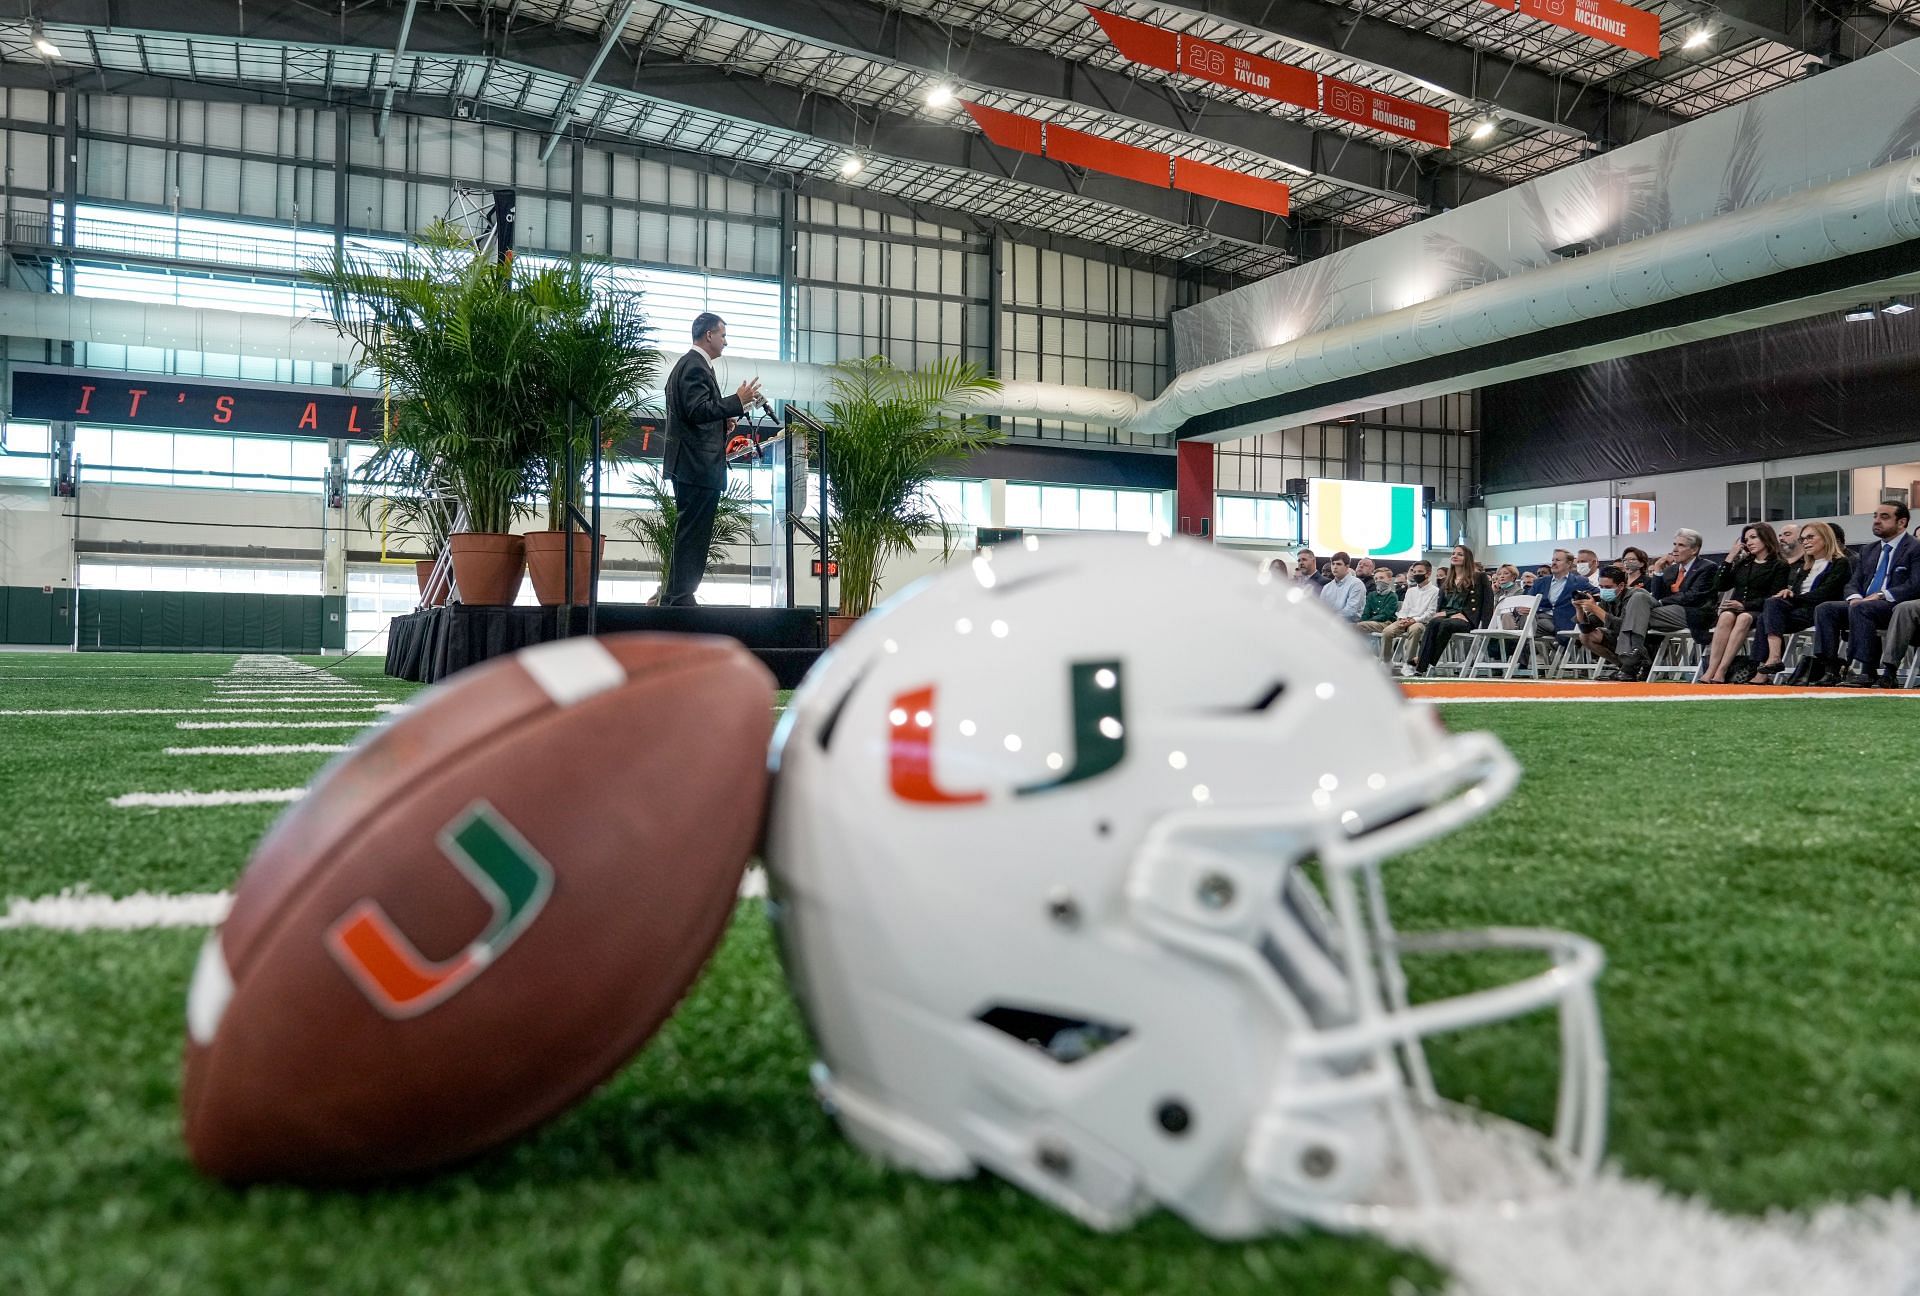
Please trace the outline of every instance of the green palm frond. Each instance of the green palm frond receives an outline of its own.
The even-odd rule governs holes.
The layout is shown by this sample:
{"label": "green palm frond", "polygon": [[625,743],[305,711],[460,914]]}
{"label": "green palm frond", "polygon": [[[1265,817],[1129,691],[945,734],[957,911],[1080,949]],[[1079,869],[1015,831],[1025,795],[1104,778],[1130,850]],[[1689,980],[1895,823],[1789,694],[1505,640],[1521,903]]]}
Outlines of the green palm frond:
{"label": "green palm frond", "polygon": [[926,491],[935,477],[1001,437],[1000,433],[961,411],[999,386],[976,365],[952,356],[918,371],[903,371],[879,356],[836,364],[826,408],[827,492],[834,511],[843,613],[860,616],[871,608],[886,561],[913,550],[919,540],[938,536],[944,556],[951,556],[955,529]]}

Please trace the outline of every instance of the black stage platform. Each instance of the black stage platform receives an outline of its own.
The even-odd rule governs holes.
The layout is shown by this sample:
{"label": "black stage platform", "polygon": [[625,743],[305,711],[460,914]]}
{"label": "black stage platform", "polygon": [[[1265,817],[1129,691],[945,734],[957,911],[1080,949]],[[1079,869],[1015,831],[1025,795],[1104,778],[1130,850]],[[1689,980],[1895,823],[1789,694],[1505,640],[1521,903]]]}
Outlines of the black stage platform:
{"label": "black stage platform", "polygon": [[[386,674],[428,684],[492,657],[560,637],[561,607],[475,606],[455,604],[395,617],[389,627]],[[667,608],[628,604],[600,604],[596,628],[600,634],[640,631],[721,635],[739,640],[772,670],[782,688],[793,688],[819,656],[819,614],[810,610],[717,607]],[[586,634],[587,608],[573,609],[572,634]]]}

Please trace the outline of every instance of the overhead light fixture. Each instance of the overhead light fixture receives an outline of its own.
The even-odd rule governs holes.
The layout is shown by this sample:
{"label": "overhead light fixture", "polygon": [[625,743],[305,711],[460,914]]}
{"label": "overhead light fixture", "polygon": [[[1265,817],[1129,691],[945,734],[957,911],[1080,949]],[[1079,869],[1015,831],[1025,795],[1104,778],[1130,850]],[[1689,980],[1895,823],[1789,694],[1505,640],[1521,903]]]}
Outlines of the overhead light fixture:
{"label": "overhead light fixture", "polygon": [[1707,45],[1711,39],[1711,30],[1703,24],[1691,30],[1683,41],[1682,48],[1689,51],[1697,50]]}
{"label": "overhead light fixture", "polygon": [[926,92],[926,101],[929,107],[939,109],[948,107],[954,103],[956,98],[954,87],[950,83],[942,82],[934,85]]}
{"label": "overhead light fixture", "polygon": [[1497,121],[1491,117],[1485,117],[1476,122],[1471,129],[1470,138],[1477,142],[1486,140],[1494,134],[1497,128]]}
{"label": "overhead light fixture", "polygon": [[1566,259],[1590,254],[1598,250],[1599,245],[1589,240],[1577,240],[1552,249],[1553,254],[1558,257]]}
{"label": "overhead light fixture", "polygon": [[37,18],[32,21],[30,29],[32,47],[47,59],[61,59],[61,51],[46,35],[42,22]]}
{"label": "overhead light fixture", "polygon": [[1911,312],[1915,309],[1912,305],[1903,302],[1895,301],[1882,308],[1882,314],[1896,316]]}
{"label": "overhead light fixture", "polygon": [[864,161],[856,154],[849,154],[842,159],[839,165],[839,172],[842,177],[850,179],[859,174],[864,168]]}
{"label": "overhead light fixture", "polygon": [[1845,321],[1850,322],[1871,322],[1876,316],[1875,310],[1871,306],[1862,305],[1845,314]]}

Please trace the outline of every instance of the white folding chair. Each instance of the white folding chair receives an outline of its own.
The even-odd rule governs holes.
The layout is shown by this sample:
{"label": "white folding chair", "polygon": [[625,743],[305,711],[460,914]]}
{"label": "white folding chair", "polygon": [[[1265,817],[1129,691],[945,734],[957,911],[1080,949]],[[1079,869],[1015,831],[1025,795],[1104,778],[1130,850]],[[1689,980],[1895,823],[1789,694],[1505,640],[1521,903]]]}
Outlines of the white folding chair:
{"label": "white folding chair", "polygon": [[1470,631],[1474,646],[1463,673],[1468,679],[1484,674],[1511,681],[1524,663],[1530,677],[1539,678],[1535,620],[1540,598],[1536,595],[1510,595],[1497,603],[1493,617],[1488,626]]}
{"label": "white folding chair", "polygon": [[1442,656],[1429,665],[1429,674],[1434,677],[1464,677],[1479,649],[1478,641],[1468,632],[1460,632],[1452,635],[1443,647]]}
{"label": "white folding chair", "polygon": [[1559,649],[1550,674],[1555,680],[1573,677],[1597,678],[1603,666],[1601,660],[1594,655],[1578,630],[1557,631]]}
{"label": "white folding chair", "polygon": [[1920,685],[1920,645],[1909,649],[1904,660],[1904,666],[1899,673],[1900,688],[1912,689]]}
{"label": "white folding chair", "polygon": [[1705,663],[1698,645],[1687,629],[1661,633],[1647,677],[1649,681],[1657,679],[1677,679],[1690,682],[1700,673]]}

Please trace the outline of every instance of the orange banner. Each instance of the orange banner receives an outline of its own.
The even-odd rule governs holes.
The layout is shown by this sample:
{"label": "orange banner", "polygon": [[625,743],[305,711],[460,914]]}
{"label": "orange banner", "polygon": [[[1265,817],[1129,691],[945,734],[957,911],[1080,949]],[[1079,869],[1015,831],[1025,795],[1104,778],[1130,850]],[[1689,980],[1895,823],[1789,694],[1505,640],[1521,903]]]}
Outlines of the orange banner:
{"label": "orange banner", "polygon": [[1328,115],[1359,125],[1415,139],[1444,148],[1451,146],[1451,115],[1446,111],[1328,77],[1322,77],[1323,111]]}
{"label": "orange banner", "polygon": [[1283,216],[1289,215],[1290,191],[1284,183],[1246,175],[1208,164],[1177,157],[1174,161],[1173,184],[1176,189]]}
{"label": "orange banner", "polygon": [[1226,87],[1316,111],[1396,135],[1445,147],[1450,144],[1450,113],[1395,96],[1364,89],[1309,70],[1248,53],[1088,6],[1089,12],[1119,52],[1132,62],[1208,80]]}
{"label": "orange banner", "polygon": [[1285,184],[1103,138],[1082,131],[961,100],[961,106],[993,144],[1164,189],[1171,188],[1285,216],[1289,210],[1289,188]]}
{"label": "orange banner", "polygon": [[1530,15],[1558,26],[1655,59],[1660,57],[1660,23],[1657,15],[1614,0],[1486,0],[1501,8]]}

